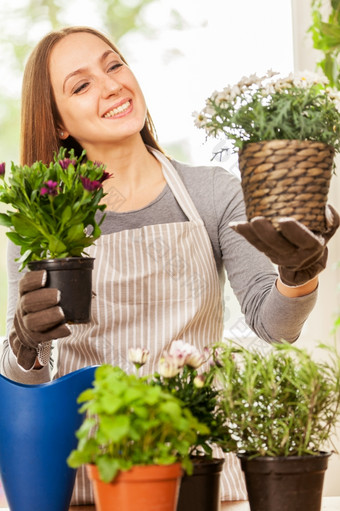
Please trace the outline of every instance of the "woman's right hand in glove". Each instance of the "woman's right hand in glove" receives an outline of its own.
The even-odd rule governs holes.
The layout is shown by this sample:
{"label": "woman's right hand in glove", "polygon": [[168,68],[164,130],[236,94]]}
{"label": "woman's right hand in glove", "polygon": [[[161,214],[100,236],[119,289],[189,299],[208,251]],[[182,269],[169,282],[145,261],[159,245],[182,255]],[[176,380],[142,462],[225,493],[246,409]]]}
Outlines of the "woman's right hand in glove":
{"label": "woman's right hand in glove", "polygon": [[59,305],[60,295],[60,291],[56,289],[45,288],[47,274],[45,270],[39,271],[28,271],[19,282],[19,295],[17,307],[12,328],[9,337],[9,342],[12,350],[17,359],[18,363],[23,369],[28,370],[32,369],[35,364],[40,346],[55,339],[68,336],[71,332],[65,321],[64,313],[62,309]]}

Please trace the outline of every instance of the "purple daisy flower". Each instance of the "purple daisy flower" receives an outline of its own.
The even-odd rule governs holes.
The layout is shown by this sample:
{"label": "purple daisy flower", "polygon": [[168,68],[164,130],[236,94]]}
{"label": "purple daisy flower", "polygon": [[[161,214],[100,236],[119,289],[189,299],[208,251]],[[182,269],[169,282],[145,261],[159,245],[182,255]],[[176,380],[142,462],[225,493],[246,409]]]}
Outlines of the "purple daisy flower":
{"label": "purple daisy flower", "polygon": [[71,163],[74,167],[76,165],[76,161],[75,159],[63,158],[65,159],[60,159],[59,162],[60,166],[65,170],[67,170],[68,167]]}
{"label": "purple daisy flower", "polygon": [[110,172],[104,171],[102,177],[101,176],[100,181],[101,183],[110,178],[114,175],[109,173]]}
{"label": "purple daisy flower", "polygon": [[90,192],[94,191],[102,187],[102,186],[101,182],[96,180],[92,180],[86,177],[81,177],[81,179],[84,189]]}
{"label": "purple daisy flower", "polygon": [[40,192],[41,195],[45,195],[47,194],[51,196],[54,196],[58,194],[57,186],[57,182],[55,182],[51,180],[48,180],[41,189]]}

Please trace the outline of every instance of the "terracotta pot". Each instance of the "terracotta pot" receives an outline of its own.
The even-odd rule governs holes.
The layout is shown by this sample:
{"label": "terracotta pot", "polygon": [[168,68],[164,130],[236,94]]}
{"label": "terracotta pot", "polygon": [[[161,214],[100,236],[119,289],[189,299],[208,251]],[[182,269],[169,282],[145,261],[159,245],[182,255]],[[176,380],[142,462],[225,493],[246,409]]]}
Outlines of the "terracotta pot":
{"label": "terracotta pot", "polygon": [[321,511],[322,490],[325,472],[327,468],[330,453],[320,453],[319,455],[309,456],[265,457],[250,458],[246,455],[238,455],[245,475],[248,497],[251,511]]}
{"label": "terracotta pot", "polygon": [[129,471],[119,473],[117,477],[110,483],[106,483],[100,480],[98,470],[95,465],[87,465],[87,472],[93,486],[96,508],[97,511],[167,511],[176,511],[179,490],[182,473],[182,469],[180,463],[169,465],[158,465],[136,466],[132,467]]}
{"label": "terracotta pot", "polygon": [[224,462],[224,459],[219,459],[215,458],[211,460],[202,456],[193,459],[193,474],[189,476],[185,474],[182,479],[177,508],[177,511],[218,511],[220,504],[220,478]]}
{"label": "terracotta pot", "polygon": [[90,321],[91,313],[92,285],[92,273],[94,258],[86,257],[68,257],[70,258],[51,259],[29,262],[28,266],[31,271],[47,270],[47,278],[46,287],[59,289],[61,293],[60,304],[64,312],[66,322],[73,323],[86,323]]}

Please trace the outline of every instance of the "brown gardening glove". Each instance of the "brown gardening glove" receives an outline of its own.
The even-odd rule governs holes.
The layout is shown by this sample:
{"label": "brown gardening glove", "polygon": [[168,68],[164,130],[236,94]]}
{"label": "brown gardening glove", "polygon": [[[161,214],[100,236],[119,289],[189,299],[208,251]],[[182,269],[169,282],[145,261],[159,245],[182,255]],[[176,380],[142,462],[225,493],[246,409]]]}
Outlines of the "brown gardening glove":
{"label": "brown gardening glove", "polygon": [[47,275],[45,270],[39,271],[30,271],[26,273],[19,283],[19,298],[12,328],[9,337],[9,341],[11,348],[17,359],[19,365],[26,370],[33,369],[38,353],[39,347],[45,343],[52,341],[52,340],[70,335],[70,329],[64,322],[64,314],[62,308],[58,305],[60,297],[60,293],[58,289],[50,289],[45,287]]}
{"label": "brown gardening glove", "polygon": [[321,234],[315,234],[299,222],[291,218],[283,218],[279,220],[280,231],[277,231],[269,221],[263,217],[254,218],[250,222],[238,223],[230,223],[229,226],[234,230],[245,237],[248,241],[260,251],[265,253],[278,268],[281,280],[285,285],[293,287],[307,283],[320,273],[326,266],[328,251],[326,245],[339,226],[339,215],[332,206],[327,205],[325,212],[327,229]]}

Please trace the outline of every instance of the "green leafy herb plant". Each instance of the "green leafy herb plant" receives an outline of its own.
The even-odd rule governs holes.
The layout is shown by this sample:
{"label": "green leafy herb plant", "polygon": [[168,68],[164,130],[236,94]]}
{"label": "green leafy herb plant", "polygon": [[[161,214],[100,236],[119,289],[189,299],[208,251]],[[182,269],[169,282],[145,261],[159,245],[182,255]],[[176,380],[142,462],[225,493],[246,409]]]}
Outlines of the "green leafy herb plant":
{"label": "green leafy herb plant", "polygon": [[277,345],[268,353],[253,352],[232,342],[214,347],[214,356],[218,364],[218,379],[223,390],[223,405],[229,437],[226,443],[226,450],[246,454],[252,457],[265,456],[293,456],[316,455],[331,443],[331,437],[340,418],[340,357],[335,348],[325,345],[319,345],[317,362],[306,350],[285,343]]}
{"label": "green leafy herb plant", "polygon": [[7,236],[12,242],[21,247],[21,269],[30,261],[46,259],[80,256],[86,254],[85,249],[93,244],[101,234],[100,225],[103,220],[103,215],[98,223],[95,215],[98,210],[103,211],[106,205],[99,203],[104,195],[102,182],[111,176],[105,171],[105,166],[85,159],[85,150],[80,157],[76,158],[72,149],[66,156],[66,149],[61,148],[59,153],[55,156],[53,161],[46,165],[41,162],[35,162],[31,167],[12,164],[10,176],[6,180],[4,163],[0,165],[0,201],[7,204],[11,207],[7,212],[0,214],[0,224],[8,228]]}
{"label": "green leafy herb plant", "polygon": [[194,112],[196,126],[205,130],[208,136],[218,136],[222,135],[229,139],[235,148],[242,149],[247,143],[274,140],[308,140],[320,142],[333,146],[336,152],[340,152],[340,93],[335,89],[331,89],[326,78],[307,72],[280,78],[276,73],[269,71],[265,76],[259,77],[255,74],[248,77],[244,77],[234,85],[228,85],[221,91],[215,91],[206,100],[205,107],[199,112]]}
{"label": "green leafy herb plant", "polygon": [[126,471],[136,465],[168,465],[179,461],[187,472],[191,473],[191,464],[189,454],[191,445],[195,444],[198,433],[204,434],[207,428],[197,420],[176,396],[159,386],[150,384],[145,377],[140,377],[135,374],[128,374],[121,369],[110,365],[103,365],[96,370],[93,388],[85,390],[79,397],[78,401],[83,404],[80,411],[88,413],[77,434],[79,440],[77,449],[73,450],[68,459],[68,464],[74,468],[84,464],[95,464],[98,468],[101,479],[105,482],[111,482],[120,471]]}

